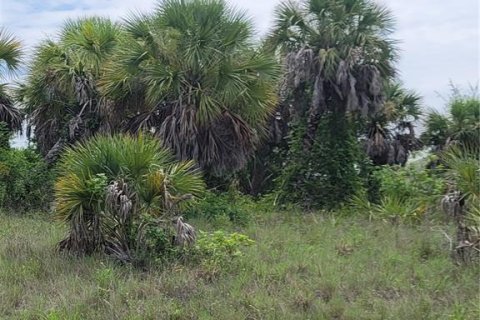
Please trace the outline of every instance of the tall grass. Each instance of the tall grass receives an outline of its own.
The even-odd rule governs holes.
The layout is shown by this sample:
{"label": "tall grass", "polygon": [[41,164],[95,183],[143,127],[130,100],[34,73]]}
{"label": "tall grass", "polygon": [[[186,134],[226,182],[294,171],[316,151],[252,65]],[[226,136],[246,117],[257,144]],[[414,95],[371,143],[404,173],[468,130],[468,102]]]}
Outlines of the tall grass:
{"label": "tall grass", "polygon": [[[268,214],[259,217],[242,231],[256,241],[254,245],[247,248],[244,255],[231,262],[227,269],[213,275],[202,265],[175,263],[148,270],[131,269],[99,256],[76,258],[58,253],[53,248],[67,230],[42,217],[14,217],[0,214],[0,319],[479,319],[478,266],[458,267],[449,257],[448,244],[443,235],[428,226],[394,225],[377,221],[314,215]],[[207,231],[213,227],[205,222],[193,221],[196,225]]]}

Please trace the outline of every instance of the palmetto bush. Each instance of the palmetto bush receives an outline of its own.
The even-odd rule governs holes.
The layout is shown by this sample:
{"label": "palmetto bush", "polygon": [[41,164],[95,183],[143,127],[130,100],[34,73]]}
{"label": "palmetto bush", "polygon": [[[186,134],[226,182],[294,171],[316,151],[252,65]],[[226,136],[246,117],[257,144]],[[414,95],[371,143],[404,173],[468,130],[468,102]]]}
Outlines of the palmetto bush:
{"label": "palmetto bush", "polygon": [[451,184],[453,189],[457,191],[445,196],[442,202],[442,207],[455,221],[457,225],[457,244],[456,251],[457,257],[465,261],[469,261],[473,258],[480,259],[480,161],[477,148],[471,146],[467,148],[465,147],[455,146],[450,148],[442,157],[447,167],[447,179]]}
{"label": "palmetto bush", "polygon": [[446,187],[445,181],[438,173],[425,169],[420,169],[413,166],[383,166],[374,171],[372,176],[378,184],[378,199],[374,202],[370,202],[366,194],[360,193],[352,199],[351,204],[355,212],[361,211],[367,213],[370,218],[375,218],[386,219],[394,221],[415,222],[421,222],[425,217],[432,218],[438,213],[438,205]]}
{"label": "palmetto bush", "polygon": [[68,225],[69,229],[67,237],[59,243],[60,249],[65,249],[81,254],[90,254],[96,251],[104,252],[124,261],[130,261],[145,251],[148,241],[144,235],[154,227],[164,233],[165,238],[174,239],[179,245],[194,239],[194,230],[180,218],[176,219],[178,234],[174,235],[172,219],[193,202],[191,201],[204,192],[204,184],[200,173],[192,162],[176,162],[170,154],[161,145],[159,140],[143,135],[132,136],[126,135],[104,136],[100,135],[66,150],[59,164],[59,176],[55,186],[56,206],[57,217]]}

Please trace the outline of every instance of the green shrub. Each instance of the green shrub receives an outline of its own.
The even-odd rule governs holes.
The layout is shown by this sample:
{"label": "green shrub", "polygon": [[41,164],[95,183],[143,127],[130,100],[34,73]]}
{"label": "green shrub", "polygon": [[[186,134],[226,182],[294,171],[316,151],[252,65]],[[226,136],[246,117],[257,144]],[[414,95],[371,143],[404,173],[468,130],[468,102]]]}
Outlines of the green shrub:
{"label": "green shrub", "polygon": [[381,199],[380,203],[374,206],[374,213],[376,217],[384,219],[388,219],[392,221],[404,220],[415,221],[419,220],[423,214],[422,210],[422,206],[414,200],[407,199],[395,196],[385,196]]}
{"label": "green shrub", "polygon": [[395,167],[385,166],[373,172],[374,177],[378,180],[380,185],[379,187],[381,196],[386,197],[396,197],[400,199],[420,199],[424,200],[428,203],[435,203],[444,192],[445,185],[444,181],[440,176],[436,175],[434,171],[419,169],[412,166],[403,167],[393,166]]}
{"label": "green shrub", "polygon": [[334,209],[339,207],[360,189],[362,188],[362,180],[360,176],[360,163],[363,159],[350,122],[337,115],[322,116],[318,125],[316,137],[309,152],[305,153],[303,142],[306,128],[299,125],[294,130],[290,138],[290,149],[281,175],[277,180],[279,184],[278,199],[280,204],[294,203],[306,208]]}
{"label": "green shrub", "polygon": [[207,192],[203,198],[199,200],[195,205],[187,209],[184,214],[186,218],[194,218],[192,217],[204,218],[209,221],[214,221],[219,222],[227,220],[235,224],[246,225],[251,219],[251,212],[249,207],[253,206],[252,202],[248,197],[240,195],[232,191],[232,192],[225,193]]}
{"label": "green shrub", "polygon": [[10,140],[12,136],[12,133],[5,122],[0,121],[0,150],[3,150],[11,148],[10,147]]}
{"label": "green shrub", "polygon": [[202,265],[206,268],[207,271],[213,274],[223,271],[232,266],[232,260],[243,255],[242,248],[253,245],[256,242],[244,234],[236,233],[227,233],[221,230],[219,230],[212,233],[208,233],[200,231],[198,237],[196,244],[189,253],[194,260],[200,260]]}
{"label": "green shrub", "polygon": [[351,200],[351,205],[355,211],[360,211],[368,214],[370,218],[377,218],[393,220],[420,221],[426,214],[435,212],[445,189],[445,182],[443,178],[431,170],[420,169],[412,166],[403,167],[395,166],[384,166],[372,172],[372,178],[378,186],[378,203],[372,203],[367,195],[361,192]]}
{"label": "green shrub", "polygon": [[40,210],[46,210],[52,200],[53,173],[47,167],[45,163],[38,153],[31,149],[0,149],[0,207],[15,211]]}

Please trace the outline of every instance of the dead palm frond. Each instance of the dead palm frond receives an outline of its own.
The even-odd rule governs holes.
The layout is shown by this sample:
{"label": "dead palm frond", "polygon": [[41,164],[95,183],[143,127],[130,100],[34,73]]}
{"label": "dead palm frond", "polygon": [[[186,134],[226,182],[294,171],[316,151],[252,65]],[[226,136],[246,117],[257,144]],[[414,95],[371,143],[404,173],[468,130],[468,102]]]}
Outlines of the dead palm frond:
{"label": "dead palm frond", "polygon": [[196,234],[195,230],[192,226],[187,223],[183,222],[183,217],[178,217],[174,223],[175,223],[175,228],[176,232],[175,239],[175,244],[179,246],[189,246],[195,243],[196,238]]}
{"label": "dead palm frond", "polygon": [[5,85],[0,85],[0,122],[4,122],[7,126],[7,129],[11,131],[21,131],[22,129],[23,115],[19,109],[15,108],[13,99],[11,99],[7,92]]}

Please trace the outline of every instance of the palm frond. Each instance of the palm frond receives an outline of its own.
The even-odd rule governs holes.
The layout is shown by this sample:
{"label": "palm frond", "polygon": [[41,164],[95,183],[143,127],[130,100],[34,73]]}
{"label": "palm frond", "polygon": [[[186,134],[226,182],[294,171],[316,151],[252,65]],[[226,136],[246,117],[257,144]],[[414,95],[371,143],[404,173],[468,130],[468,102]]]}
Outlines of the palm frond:
{"label": "palm frond", "polygon": [[22,56],[21,43],[3,28],[0,28],[0,77],[4,77],[6,73],[12,73],[18,69],[22,60]]}

